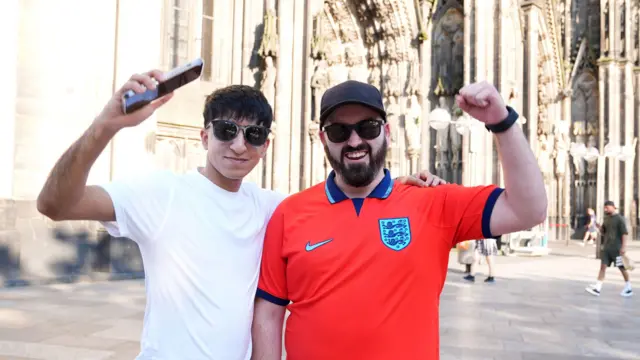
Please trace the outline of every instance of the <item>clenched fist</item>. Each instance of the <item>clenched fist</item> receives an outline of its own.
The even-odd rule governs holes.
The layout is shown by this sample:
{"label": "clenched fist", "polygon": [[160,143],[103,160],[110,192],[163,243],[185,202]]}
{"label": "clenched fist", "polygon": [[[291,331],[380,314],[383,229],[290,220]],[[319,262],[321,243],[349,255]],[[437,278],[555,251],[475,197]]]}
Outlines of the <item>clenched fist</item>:
{"label": "clenched fist", "polygon": [[488,125],[493,125],[502,122],[509,115],[505,104],[497,89],[490,83],[484,81],[482,82],[474,83],[464,87],[459,91],[459,95],[456,95],[456,100],[459,107],[474,118]]}

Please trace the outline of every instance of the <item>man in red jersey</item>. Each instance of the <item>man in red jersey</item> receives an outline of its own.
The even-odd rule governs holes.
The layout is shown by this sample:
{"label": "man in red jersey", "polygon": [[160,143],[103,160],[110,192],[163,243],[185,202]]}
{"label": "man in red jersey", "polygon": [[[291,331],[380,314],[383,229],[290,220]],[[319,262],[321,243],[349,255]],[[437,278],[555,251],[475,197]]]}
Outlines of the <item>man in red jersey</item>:
{"label": "man in red jersey", "polygon": [[410,360],[439,360],[439,297],[445,281],[450,250],[458,242],[471,239],[488,238],[533,227],[545,220],[547,207],[547,198],[540,169],[521,128],[514,125],[519,115],[504,103],[497,90],[486,82],[472,84],[461,89],[456,101],[461,109],[482,122],[495,136],[506,181],[505,190],[492,185],[472,187],[449,185],[426,188],[394,183],[384,165],[390,131],[380,92],[374,86],[354,81],[346,81],[326,91],[321,102],[321,139],[333,170],[326,181],[285,199],[274,212],[266,231],[252,332],[254,360],[280,360],[282,355],[282,333],[285,307],[291,312],[286,324],[285,345],[289,360],[395,359]]}

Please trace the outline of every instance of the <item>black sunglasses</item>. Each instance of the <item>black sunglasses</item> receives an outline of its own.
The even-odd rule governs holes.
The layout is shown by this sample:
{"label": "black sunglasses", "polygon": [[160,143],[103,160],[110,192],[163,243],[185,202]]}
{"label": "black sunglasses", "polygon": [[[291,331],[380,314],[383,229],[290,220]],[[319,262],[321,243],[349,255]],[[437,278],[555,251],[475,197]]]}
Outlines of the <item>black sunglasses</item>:
{"label": "black sunglasses", "polygon": [[352,131],[355,130],[359,137],[365,140],[372,140],[376,138],[380,135],[384,121],[375,119],[366,119],[352,125],[336,123],[325,126],[323,130],[326,134],[329,140],[334,143],[339,143],[347,141],[351,135]]}
{"label": "black sunglasses", "polygon": [[267,140],[271,129],[257,125],[252,125],[242,126],[230,120],[214,120],[209,123],[213,130],[213,135],[220,141],[227,142],[236,138],[241,130],[247,143],[253,146],[258,147],[264,145]]}

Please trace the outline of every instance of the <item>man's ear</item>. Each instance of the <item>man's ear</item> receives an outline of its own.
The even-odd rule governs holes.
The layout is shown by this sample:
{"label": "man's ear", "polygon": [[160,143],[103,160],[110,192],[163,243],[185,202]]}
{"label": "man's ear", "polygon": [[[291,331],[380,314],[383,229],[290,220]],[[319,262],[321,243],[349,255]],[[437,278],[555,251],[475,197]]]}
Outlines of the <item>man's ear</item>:
{"label": "man's ear", "polygon": [[326,146],[326,140],[325,133],[323,131],[319,131],[318,134],[319,137],[323,146]]}
{"label": "man's ear", "polygon": [[204,150],[208,150],[208,146],[209,136],[207,129],[203,128],[200,132],[201,140],[202,145]]}
{"label": "man's ear", "polygon": [[391,145],[391,138],[390,127],[389,123],[385,123],[384,126],[384,130],[387,143],[387,146],[390,147]]}
{"label": "man's ear", "polygon": [[272,139],[267,139],[267,140],[263,146],[259,149],[260,158],[265,159],[266,157],[267,151],[270,145],[270,140]]}

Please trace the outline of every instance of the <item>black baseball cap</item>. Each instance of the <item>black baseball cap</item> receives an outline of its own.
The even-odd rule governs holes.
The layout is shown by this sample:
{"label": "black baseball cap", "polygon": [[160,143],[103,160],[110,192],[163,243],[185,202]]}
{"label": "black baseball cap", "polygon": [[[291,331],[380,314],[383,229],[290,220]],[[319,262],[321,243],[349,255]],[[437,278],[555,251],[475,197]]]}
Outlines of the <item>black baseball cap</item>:
{"label": "black baseball cap", "polygon": [[321,99],[320,120],[320,128],[326,119],[334,110],[343,105],[350,104],[359,104],[371,108],[380,114],[385,121],[387,115],[385,111],[381,92],[375,86],[365,83],[353,80],[349,80],[339,84],[326,90]]}
{"label": "black baseball cap", "polygon": [[604,202],[604,206],[611,206],[615,208],[615,203],[613,201],[609,200],[608,200]]}

